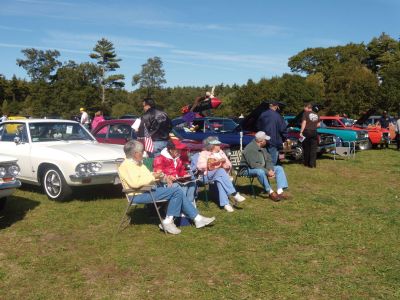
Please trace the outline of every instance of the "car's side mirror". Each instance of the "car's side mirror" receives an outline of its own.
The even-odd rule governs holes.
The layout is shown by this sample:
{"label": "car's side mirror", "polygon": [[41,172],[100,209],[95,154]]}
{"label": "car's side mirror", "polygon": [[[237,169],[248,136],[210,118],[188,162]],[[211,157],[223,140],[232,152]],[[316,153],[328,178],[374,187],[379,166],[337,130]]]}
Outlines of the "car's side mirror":
{"label": "car's side mirror", "polygon": [[14,140],[15,144],[18,144],[16,145],[21,144],[21,138],[17,136],[18,137],[14,137]]}

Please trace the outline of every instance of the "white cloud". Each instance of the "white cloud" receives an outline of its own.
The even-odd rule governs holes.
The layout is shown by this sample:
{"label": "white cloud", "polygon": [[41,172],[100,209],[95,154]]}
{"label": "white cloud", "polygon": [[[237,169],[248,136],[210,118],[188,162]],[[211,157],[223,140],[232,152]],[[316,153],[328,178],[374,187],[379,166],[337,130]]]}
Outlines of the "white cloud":
{"label": "white cloud", "polygon": [[6,26],[0,25],[0,30],[16,31],[23,32],[32,32],[33,30],[25,28],[21,28]]}
{"label": "white cloud", "polygon": [[198,60],[207,61],[211,61],[219,63],[239,64],[243,67],[258,68],[263,68],[267,67],[272,68],[281,69],[283,64],[285,66],[287,62],[287,56],[281,55],[260,55],[244,54],[222,53],[217,53],[203,52],[183,50],[172,50],[171,52],[182,57]]}

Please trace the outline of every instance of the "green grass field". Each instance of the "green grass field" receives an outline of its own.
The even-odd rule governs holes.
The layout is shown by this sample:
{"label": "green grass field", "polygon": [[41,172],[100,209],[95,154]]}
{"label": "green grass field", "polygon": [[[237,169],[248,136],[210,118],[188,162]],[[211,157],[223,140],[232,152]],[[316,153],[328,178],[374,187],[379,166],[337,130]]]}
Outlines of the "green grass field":
{"label": "green grass field", "polygon": [[51,202],[35,189],[21,189],[10,199],[0,218],[0,299],[238,299],[362,299],[369,298],[400,299],[400,153],[392,149],[358,152],[355,159],[334,161],[329,155],[319,160],[317,169],[309,169],[297,164],[285,164],[292,199],[278,203],[259,197],[252,199],[243,179],[239,190],[249,197],[240,208],[230,215],[211,202],[208,207],[200,199],[198,206],[205,216],[217,216],[215,226],[199,230],[188,226],[182,228],[182,234],[165,236],[157,227],[157,218],[144,208],[137,208],[133,215],[137,222],[116,235],[116,229],[127,203],[121,194],[105,189],[85,190],[72,201],[64,203]]}

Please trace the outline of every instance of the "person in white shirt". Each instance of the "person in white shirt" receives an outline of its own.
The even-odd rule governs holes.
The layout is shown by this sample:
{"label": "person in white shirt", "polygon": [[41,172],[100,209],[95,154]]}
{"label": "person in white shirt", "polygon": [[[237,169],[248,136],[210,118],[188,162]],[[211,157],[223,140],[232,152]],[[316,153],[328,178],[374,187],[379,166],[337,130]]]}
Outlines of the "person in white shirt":
{"label": "person in white shirt", "polygon": [[400,152],[400,114],[399,117],[397,121],[396,120],[395,130],[396,134],[397,150],[399,150]]}
{"label": "person in white shirt", "polygon": [[80,108],[81,118],[80,123],[88,129],[89,129],[89,125],[90,123],[88,114],[85,110],[84,108]]}
{"label": "person in white shirt", "polygon": [[0,122],[3,122],[7,120],[8,118],[6,114],[5,114],[0,118]]}

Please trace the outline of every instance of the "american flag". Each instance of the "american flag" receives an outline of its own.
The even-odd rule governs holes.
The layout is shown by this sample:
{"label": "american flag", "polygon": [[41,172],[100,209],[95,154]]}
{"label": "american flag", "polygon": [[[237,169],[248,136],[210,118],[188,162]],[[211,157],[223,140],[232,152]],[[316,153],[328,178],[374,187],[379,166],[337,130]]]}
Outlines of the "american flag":
{"label": "american flag", "polygon": [[145,125],[144,126],[144,147],[145,151],[150,152],[148,153],[153,153],[154,149],[154,147],[152,139]]}

